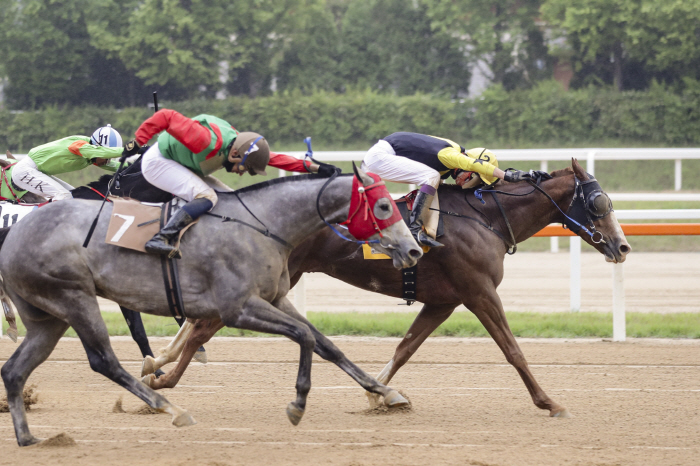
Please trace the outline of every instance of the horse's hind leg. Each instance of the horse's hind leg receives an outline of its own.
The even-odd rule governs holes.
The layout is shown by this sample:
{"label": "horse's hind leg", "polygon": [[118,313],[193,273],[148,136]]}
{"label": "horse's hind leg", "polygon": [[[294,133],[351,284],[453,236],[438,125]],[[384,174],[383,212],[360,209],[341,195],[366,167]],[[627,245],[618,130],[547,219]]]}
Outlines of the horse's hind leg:
{"label": "horse's hind leg", "polygon": [[27,446],[40,442],[29,431],[23,397],[23,390],[26,382],[32,371],[48,358],[59,340],[68,328],[68,324],[32,306],[20,298],[15,296],[14,300],[23,318],[27,331],[26,336],[14,353],[2,367],[1,374],[7,393],[8,402],[19,446]]}
{"label": "horse's hind leg", "polygon": [[297,398],[295,402],[290,402],[287,408],[287,416],[294,426],[299,423],[304,413],[308,394],[311,386],[311,366],[315,340],[314,336],[308,325],[286,314],[258,296],[250,296],[242,308],[242,312],[229,314],[223,311],[221,315],[224,324],[231,327],[286,336],[300,345],[300,359],[296,386]]}
{"label": "horse's hind leg", "polygon": [[142,365],[141,376],[145,376],[155,372],[168,363],[176,361],[191,333],[194,327],[194,323],[188,320],[183,323],[176,335],[167,346],[159,350],[159,355],[156,359],[151,356],[146,356],[143,361]]}
{"label": "horse's hind leg", "polygon": [[299,314],[287,298],[281,298],[276,304],[280,310],[307,325],[311,330],[316,341],[314,351],[324,359],[330,361],[338,366],[366,390],[378,396],[380,395],[384,397],[384,402],[387,406],[398,407],[407,405],[408,401],[395,390],[390,388],[379,382],[361,369],[346,357],[342,351],[338,348],[324,335],[320,332],[305,318]]}
{"label": "horse's hind leg", "polygon": [[201,345],[208,342],[214,334],[224,326],[219,318],[210,320],[200,319],[195,322],[192,332],[186,342],[177,365],[173,369],[157,378],[152,374],[145,376],[141,381],[155,390],[163,388],[174,388],[181,378],[191,361],[193,356]]}
{"label": "horse's hind leg", "polygon": [[465,305],[472,311],[484,326],[504,354],[508,362],[513,365],[521,377],[527,388],[535,405],[540,409],[549,410],[551,417],[570,417],[568,410],[551,399],[538,384],[530,370],[524,355],[510,329],[499,297],[494,288],[490,294],[486,291],[477,298],[475,303],[469,303],[465,301]]}
{"label": "horse's hind leg", "polygon": [[[389,382],[397,372],[407,362],[423,343],[432,333],[438,327],[452,314],[456,306],[452,304],[437,305],[428,303],[424,305],[414,321],[411,325],[403,339],[396,348],[394,356],[382,370],[377,377],[378,382],[388,384]],[[366,392],[370,406],[375,408],[379,403],[379,399],[375,393]]]}
{"label": "horse's hind leg", "polygon": [[77,333],[86,351],[91,368],[120,385],[144,401],[152,408],[166,411],[173,416],[172,421],[174,425],[180,427],[196,423],[187,412],[171,403],[164,397],[143,384],[123,369],[114,353],[110,343],[107,328],[100,314],[96,299],[86,295],[84,299],[76,298],[74,294],[71,303],[76,303],[80,310],[66,313],[64,308],[62,311],[69,316],[69,323]]}

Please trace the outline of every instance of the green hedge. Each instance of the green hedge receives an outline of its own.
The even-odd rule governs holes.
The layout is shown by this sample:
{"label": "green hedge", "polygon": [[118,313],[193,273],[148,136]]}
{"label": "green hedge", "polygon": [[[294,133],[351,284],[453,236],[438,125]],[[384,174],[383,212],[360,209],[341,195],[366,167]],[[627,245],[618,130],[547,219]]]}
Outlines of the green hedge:
{"label": "green hedge", "polygon": [[[596,88],[590,88],[566,92],[555,82],[545,82],[530,90],[508,92],[495,85],[476,100],[452,101],[423,94],[401,97],[369,91],[354,91],[343,94],[316,92],[310,95],[292,92],[254,99],[235,97],[213,101],[199,100],[162,104],[190,116],[206,112],[225,118],[241,130],[254,130],[266,135],[274,147],[296,145],[306,136],[312,136],[318,149],[367,148],[372,142],[394,131],[413,131],[449,137],[468,145],[488,144],[493,147],[574,146],[599,144],[608,141],[615,145],[695,145],[700,143],[700,92],[673,93],[658,86],[643,92],[617,92]],[[151,114],[145,107],[121,109],[89,107],[75,108],[50,107],[40,111],[22,112],[0,111],[0,148],[22,153],[37,145],[72,134],[89,134],[99,126],[110,122],[126,138],[130,138],[140,123]]]}

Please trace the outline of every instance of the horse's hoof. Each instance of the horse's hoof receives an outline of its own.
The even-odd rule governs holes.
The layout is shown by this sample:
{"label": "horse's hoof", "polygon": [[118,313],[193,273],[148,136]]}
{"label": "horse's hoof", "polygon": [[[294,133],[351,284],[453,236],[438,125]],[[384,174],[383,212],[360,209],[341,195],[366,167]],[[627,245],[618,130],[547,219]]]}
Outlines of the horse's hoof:
{"label": "horse's hoof", "polygon": [[15,343],[17,343],[18,336],[18,332],[16,329],[8,328],[7,331],[7,336]]}
{"label": "horse's hoof", "polygon": [[297,426],[301,420],[304,414],[304,410],[299,409],[294,402],[290,402],[286,410],[287,415],[291,423],[295,426]]}
{"label": "horse's hoof", "polygon": [[18,444],[20,447],[24,447],[34,445],[39,443],[43,440],[37,438],[30,434],[31,435],[25,436],[22,440],[18,439]]}
{"label": "horse's hoof", "polygon": [[563,407],[551,410],[550,415],[550,417],[563,418],[571,418],[572,416],[566,408]]}
{"label": "horse's hoof", "polygon": [[156,370],[156,362],[154,358],[150,356],[146,356],[143,361],[142,363],[141,376],[145,376],[149,374],[153,374]]}
{"label": "horse's hoof", "polygon": [[202,364],[207,364],[208,358],[207,359],[207,354],[203,347],[198,349],[195,353],[192,359]]}
{"label": "horse's hoof", "polygon": [[395,390],[392,389],[384,398],[384,404],[389,407],[394,408],[408,406],[409,404],[408,400],[407,400]]}
{"label": "horse's hoof", "polygon": [[147,386],[153,388],[152,385],[154,381],[156,378],[155,374],[148,374],[141,379],[141,383],[142,383]]}
{"label": "horse's hoof", "polygon": [[173,417],[172,424],[177,427],[184,427],[196,424],[197,423],[191,415],[187,411],[182,411],[181,413]]}
{"label": "horse's hoof", "polygon": [[371,410],[372,409],[376,408],[381,405],[382,402],[379,394],[377,394],[370,392],[366,391],[365,394],[368,400],[369,405]]}

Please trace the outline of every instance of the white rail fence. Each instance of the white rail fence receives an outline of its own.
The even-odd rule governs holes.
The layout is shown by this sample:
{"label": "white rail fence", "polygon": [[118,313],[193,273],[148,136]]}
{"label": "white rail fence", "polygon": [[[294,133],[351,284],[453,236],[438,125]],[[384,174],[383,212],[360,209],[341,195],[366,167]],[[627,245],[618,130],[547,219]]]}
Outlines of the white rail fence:
{"label": "white rail fence", "polygon": [[[595,161],[624,160],[674,160],[674,189],[679,192],[682,188],[682,160],[700,159],[700,148],[619,148],[615,149],[603,148],[578,148],[576,149],[493,149],[498,158],[499,162],[526,161],[539,161],[541,170],[548,171],[548,161],[567,161],[573,158],[586,162],[586,169],[589,173],[595,174]],[[353,161],[360,162],[365,157],[366,151],[315,151],[314,156],[317,160],[325,162],[342,162]],[[287,154],[300,158],[304,157],[305,152],[288,152]],[[285,176],[282,171],[279,176]]]}

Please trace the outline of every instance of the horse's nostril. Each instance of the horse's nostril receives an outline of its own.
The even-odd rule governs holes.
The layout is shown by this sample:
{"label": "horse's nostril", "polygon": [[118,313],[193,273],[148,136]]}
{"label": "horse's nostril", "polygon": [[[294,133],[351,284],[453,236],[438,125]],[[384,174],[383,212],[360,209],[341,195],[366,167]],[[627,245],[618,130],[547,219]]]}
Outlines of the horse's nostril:
{"label": "horse's nostril", "polygon": [[411,249],[409,252],[409,256],[413,258],[417,258],[421,257],[422,253],[422,251],[418,249]]}
{"label": "horse's nostril", "polygon": [[624,255],[628,254],[631,250],[631,247],[628,245],[621,245],[619,249],[620,253]]}

